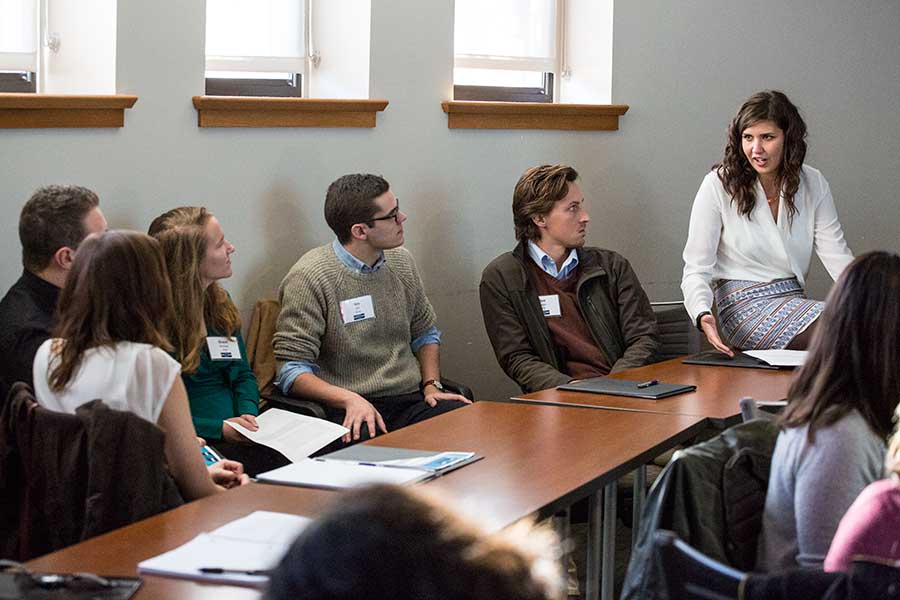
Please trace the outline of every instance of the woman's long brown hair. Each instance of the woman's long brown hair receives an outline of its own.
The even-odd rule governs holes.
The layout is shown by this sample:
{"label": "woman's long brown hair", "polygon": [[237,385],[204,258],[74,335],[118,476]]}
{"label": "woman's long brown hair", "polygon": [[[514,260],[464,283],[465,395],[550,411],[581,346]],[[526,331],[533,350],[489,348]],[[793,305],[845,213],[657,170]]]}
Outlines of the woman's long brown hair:
{"label": "woman's long brown hair", "polygon": [[723,161],[713,166],[725,189],[737,205],[739,213],[749,219],[756,202],[755,187],[758,176],[742,150],[742,137],[744,130],[762,121],[773,121],[784,133],[783,156],[779,171],[782,198],[786,205],[789,217],[793,218],[797,211],[794,201],[800,182],[801,170],[807,150],[806,140],[807,128],[796,106],[780,91],[770,90],[754,94],[743,104],[729,126]]}
{"label": "woman's long brown hair", "polygon": [[172,316],[172,296],[162,252],[157,241],[143,233],[113,230],[90,236],[78,246],[73,265],[59,299],[57,324],[53,336],[63,339],[51,364],[49,382],[51,389],[59,391],[65,388],[80,365],[84,352],[89,349],[122,341],[150,344],[171,351],[166,328]]}
{"label": "woman's long brown hair", "polygon": [[853,410],[858,410],[874,433],[885,438],[890,434],[894,412],[900,398],[900,277],[900,255],[886,252],[871,252],[857,258],[845,269],[826,299],[826,306],[819,319],[806,362],[800,369],[788,393],[788,405],[778,423],[785,428],[809,425],[809,440],[813,443],[816,430],[834,423]]}
{"label": "woman's long brown hair", "polygon": [[212,214],[202,207],[179,207],[162,214],[151,223],[149,234],[158,240],[164,253],[174,299],[176,318],[170,329],[176,357],[182,365],[183,373],[194,373],[199,366],[208,327],[227,336],[232,336],[241,326],[239,312],[225,291],[215,281],[204,289],[201,275],[200,264],[207,250],[206,226]]}

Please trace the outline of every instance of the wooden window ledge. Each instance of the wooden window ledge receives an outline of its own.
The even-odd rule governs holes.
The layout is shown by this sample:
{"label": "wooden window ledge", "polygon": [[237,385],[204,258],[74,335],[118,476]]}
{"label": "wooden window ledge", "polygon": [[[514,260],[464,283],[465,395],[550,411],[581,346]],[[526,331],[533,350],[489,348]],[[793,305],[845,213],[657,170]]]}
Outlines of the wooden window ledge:
{"label": "wooden window ledge", "polygon": [[629,105],[556,104],[544,103],[518,102],[443,101],[442,106],[443,110],[448,116],[448,127],[452,129],[537,129],[560,130],[600,130],[607,131],[618,130],[619,117],[627,112]]}
{"label": "wooden window ledge", "polygon": [[210,96],[195,96],[192,101],[198,113],[198,127],[343,127],[374,128],[376,124],[376,113],[385,110],[388,100],[369,100],[289,98],[264,97]]}
{"label": "wooden window ledge", "polygon": [[134,105],[138,98],[132,95],[96,95],[9,93],[0,93],[0,128],[119,128],[124,126],[124,111]]}

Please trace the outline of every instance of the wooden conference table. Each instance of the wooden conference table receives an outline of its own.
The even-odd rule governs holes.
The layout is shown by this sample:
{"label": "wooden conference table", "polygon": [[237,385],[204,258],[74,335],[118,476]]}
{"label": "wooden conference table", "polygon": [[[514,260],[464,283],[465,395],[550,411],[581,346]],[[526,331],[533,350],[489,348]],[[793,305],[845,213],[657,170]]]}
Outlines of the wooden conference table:
{"label": "wooden conference table", "polygon": [[[371,440],[369,444],[417,449],[473,451],[485,458],[423,485],[452,498],[461,511],[480,520],[492,529],[499,529],[528,516],[543,518],[584,497],[592,497],[592,516],[600,516],[596,496],[605,485],[614,486],[616,479],[671,447],[697,434],[705,426],[703,417],[584,409],[561,410],[553,406],[481,402]],[[255,483],[189,504],[29,562],[33,570],[70,572],[85,571],[114,576],[136,575],[139,561],[172,549],[203,533],[256,510],[272,510],[315,517],[339,495],[335,492]],[[259,591],[145,575],[138,599],[164,598],[217,599],[257,598]],[[590,556],[599,557],[599,550],[594,543]],[[588,576],[598,575],[596,561]],[[613,557],[604,555],[604,570]],[[611,573],[608,579],[608,597],[612,589]],[[596,588],[588,595],[597,596]]]}
{"label": "wooden conference table", "polygon": [[722,429],[737,423],[740,419],[739,399],[743,396],[750,396],[759,401],[781,400],[785,398],[793,376],[793,371],[726,367],[704,365],[682,364],[682,357],[617,373],[609,377],[647,381],[655,379],[663,383],[691,384],[697,387],[696,391],[657,400],[635,398],[554,389],[550,389],[511,398],[512,402],[597,408],[630,411],[697,416],[706,418],[711,426]]}

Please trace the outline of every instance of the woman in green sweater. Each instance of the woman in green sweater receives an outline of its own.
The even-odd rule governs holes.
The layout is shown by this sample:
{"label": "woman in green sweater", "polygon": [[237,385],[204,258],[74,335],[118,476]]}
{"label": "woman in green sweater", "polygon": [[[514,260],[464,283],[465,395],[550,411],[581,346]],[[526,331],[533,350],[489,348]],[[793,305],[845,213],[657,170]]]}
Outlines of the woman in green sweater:
{"label": "woman in green sweater", "polygon": [[236,250],[225,238],[222,228],[216,217],[202,207],[179,207],[162,214],[152,222],[148,233],[159,241],[164,251],[175,302],[176,320],[171,329],[173,356],[182,364],[182,376],[188,395],[193,422],[198,436],[204,438],[226,456],[243,462],[248,473],[252,475],[288,463],[282,455],[266,447],[254,444],[224,421],[231,421],[256,432],[259,397],[257,381],[246,358],[239,313],[229,296],[216,282],[232,275],[230,255]]}

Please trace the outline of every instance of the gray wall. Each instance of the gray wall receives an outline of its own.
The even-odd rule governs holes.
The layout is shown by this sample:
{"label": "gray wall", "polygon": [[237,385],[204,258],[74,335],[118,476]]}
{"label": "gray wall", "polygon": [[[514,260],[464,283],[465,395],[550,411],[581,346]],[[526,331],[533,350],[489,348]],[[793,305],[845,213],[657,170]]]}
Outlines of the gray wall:
{"label": "gray wall", "polygon": [[[811,0],[736,2],[705,0],[621,0],[616,4],[613,101],[632,105],[618,132],[491,131],[448,130],[440,105],[451,89],[451,3],[447,0],[374,0],[372,26],[372,96],[391,100],[374,130],[302,129],[199,130],[189,97],[203,92],[202,2],[119,2],[118,90],[140,96],[121,130],[3,130],[0,137],[0,206],[8,217],[0,225],[0,288],[12,284],[20,270],[15,216],[35,186],[53,182],[75,182],[97,189],[111,226],[144,229],[155,215],[177,204],[204,204],[218,215],[236,249],[234,277],[225,284],[246,316],[256,298],[272,296],[283,274],[302,252],[331,238],[320,211],[327,183],[345,172],[368,171],[385,174],[408,213],[407,246],[414,252],[444,331],[443,371],[470,383],[480,397],[504,397],[517,390],[498,369],[483,329],[476,288],[484,264],[514,244],[509,207],[513,183],[525,168],[543,162],[567,162],[580,169],[592,217],[588,243],[616,249],[630,258],[653,300],[676,298],[690,205],[703,174],[720,156],[726,125],[743,99],[760,88],[781,88],[802,108],[811,129],[809,161],[828,177],[850,244],[857,253],[876,248],[898,249],[895,233],[900,223],[900,160],[894,145],[900,138],[900,4],[894,0]],[[824,295],[830,282],[816,261],[810,285],[813,295]]]}

